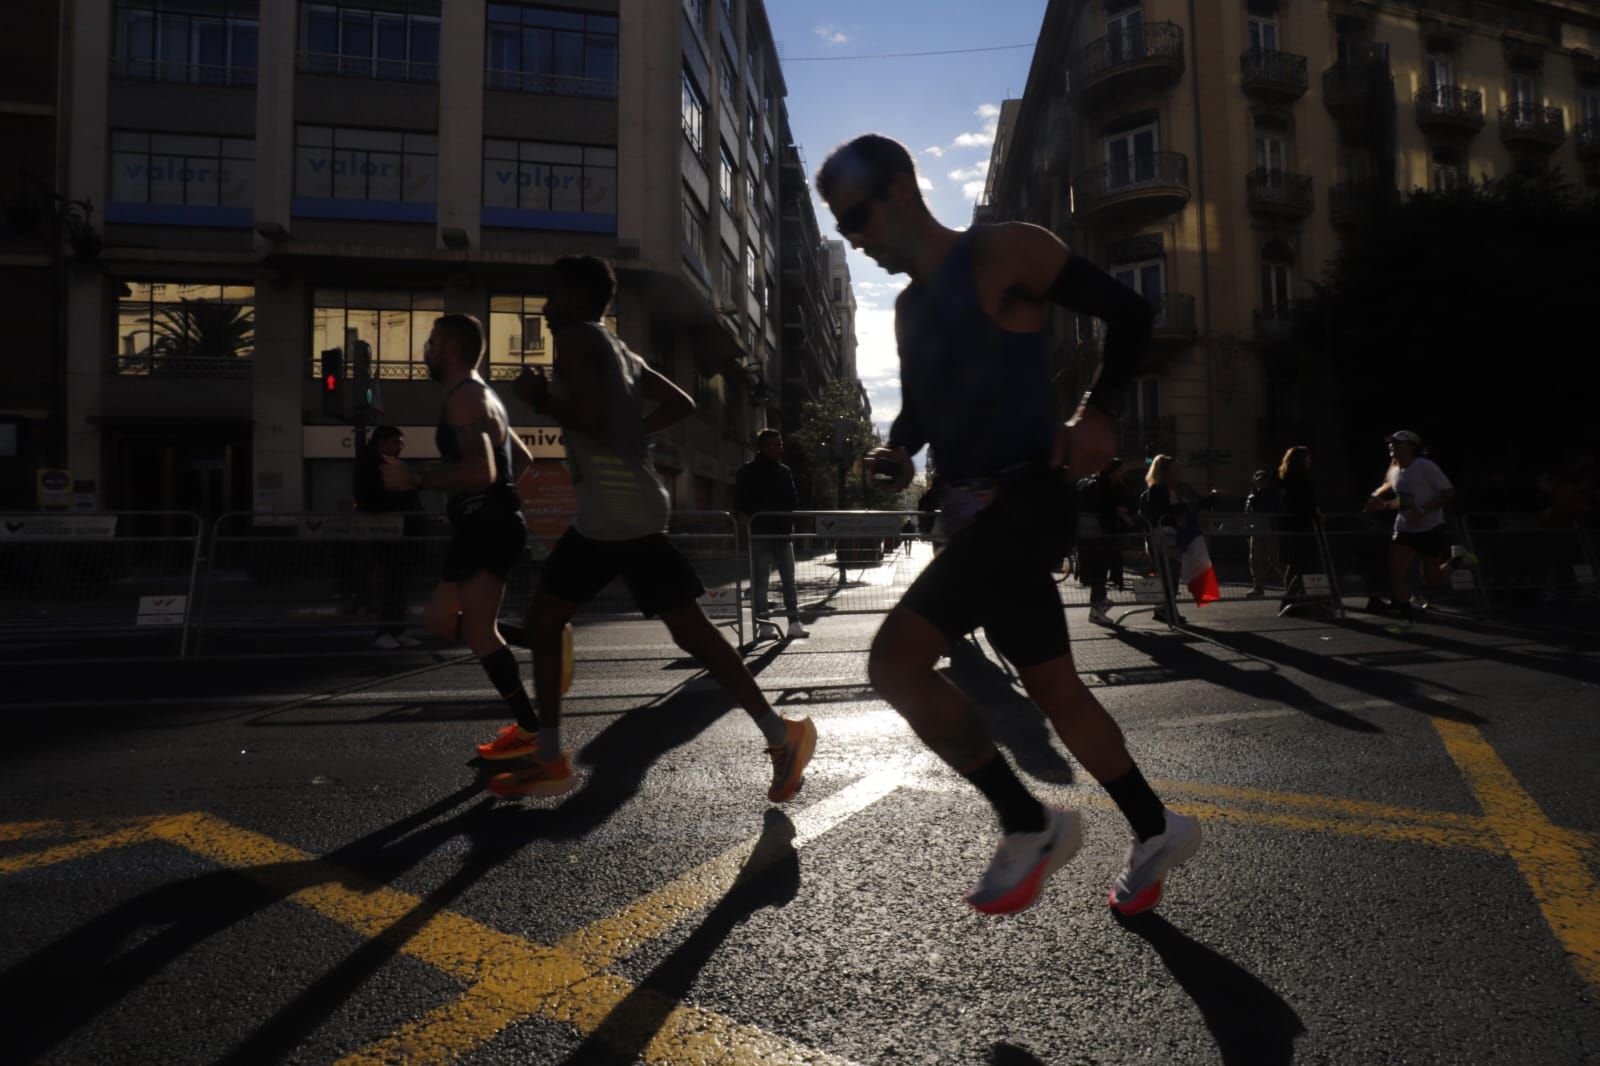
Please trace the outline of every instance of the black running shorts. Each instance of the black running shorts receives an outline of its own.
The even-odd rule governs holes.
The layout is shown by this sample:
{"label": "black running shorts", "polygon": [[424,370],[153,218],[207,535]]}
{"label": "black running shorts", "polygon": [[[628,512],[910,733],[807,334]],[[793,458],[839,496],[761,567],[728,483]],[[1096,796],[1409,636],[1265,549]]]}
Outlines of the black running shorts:
{"label": "black running shorts", "polygon": [[1394,543],[1413,549],[1421,556],[1443,559],[1450,555],[1452,546],[1450,528],[1446,525],[1441,525],[1425,531],[1415,532],[1396,530],[1393,535]]}
{"label": "black running shorts", "polygon": [[503,581],[507,579],[512,568],[526,553],[527,529],[520,511],[496,506],[485,508],[469,516],[454,518],[442,576],[445,581],[463,582],[484,571],[492,573]]}
{"label": "black running shorts", "polygon": [[1076,533],[1076,489],[1054,471],[1042,472],[1004,489],[968,528],[961,530],[908,589],[900,604],[933,624],[953,643],[981,625],[991,643],[1017,668],[1042,664],[1069,652],[1065,615],[1054,576]]}
{"label": "black running shorts", "polygon": [[584,536],[572,527],[561,537],[544,566],[538,591],[570,603],[581,604],[593,598],[610,582],[621,576],[641,612],[648,618],[696,600],[706,591],[688,560],[661,533],[624,541],[599,541]]}

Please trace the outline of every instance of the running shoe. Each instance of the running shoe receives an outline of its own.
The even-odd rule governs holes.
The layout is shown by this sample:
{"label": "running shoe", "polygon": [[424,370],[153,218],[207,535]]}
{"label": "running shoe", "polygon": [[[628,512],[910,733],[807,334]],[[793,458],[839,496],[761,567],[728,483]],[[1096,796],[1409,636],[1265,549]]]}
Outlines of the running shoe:
{"label": "running shoe", "polygon": [[1047,806],[1047,824],[1041,832],[1007,834],[1003,837],[987,869],[967,898],[968,905],[981,913],[999,915],[1016,913],[1029,907],[1036,901],[1049,877],[1076,854],[1083,839],[1082,816],[1077,812]]}
{"label": "running shoe", "polygon": [[395,638],[402,648],[413,648],[420,647],[422,643],[419,639],[410,636],[404,633],[399,633]]}
{"label": "running shoe", "polygon": [[1170,809],[1165,809],[1166,831],[1145,841],[1133,840],[1124,867],[1115,880],[1108,897],[1108,902],[1112,910],[1126,918],[1151,910],[1160,901],[1165,877],[1172,868],[1186,861],[1196,853],[1202,841],[1201,825],[1197,818],[1180,814]]}
{"label": "running shoe", "polygon": [[1088,618],[1091,623],[1110,627],[1113,623],[1109,615],[1108,605],[1103,602],[1091,603]]}
{"label": "running shoe", "polygon": [[1261,587],[1255,587],[1246,592],[1245,598],[1250,599],[1263,598],[1265,595],[1265,589]]}
{"label": "running shoe", "polygon": [[773,762],[773,777],[768,796],[770,802],[781,803],[791,799],[802,785],[804,771],[812,757],[817,739],[817,731],[811,719],[807,717],[797,720],[785,720],[786,740],[782,746],[770,746],[766,749]]}
{"label": "running shoe", "polygon": [[776,624],[764,619],[760,619],[755,622],[754,641],[759,642],[766,640],[778,640],[782,635]]}
{"label": "running shoe", "polygon": [[810,637],[810,632],[799,619],[790,622],[787,628],[786,635],[789,639],[802,638]]}
{"label": "running shoe", "polygon": [[500,730],[492,741],[477,745],[478,755],[484,759],[494,761],[515,759],[535,755],[538,750],[538,734],[525,732],[515,723],[511,723]]}
{"label": "running shoe", "polygon": [[1453,569],[1476,569],[1479,565],[1479,560],[1477,556],[1463,545],[1453,545],[1448,562]]}
{"label": "running shoe", "polygon": [[577,777],[571,766],[569,753],[563,752],[554,759],[547,761],[536,761],[526,768],[495,775],[488,783],[488,791],[497,796],[512,797],[533,795],[550,797],[564,794],[572,790],[577,783]]}

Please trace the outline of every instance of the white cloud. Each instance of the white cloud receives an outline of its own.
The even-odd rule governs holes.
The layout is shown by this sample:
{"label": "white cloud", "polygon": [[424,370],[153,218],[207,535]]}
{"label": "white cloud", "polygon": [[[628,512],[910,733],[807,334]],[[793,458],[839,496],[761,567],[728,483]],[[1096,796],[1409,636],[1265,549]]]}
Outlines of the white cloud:
{"label": "white cloud", "polygon": [[924,148],[920,154],[929,155],[937,158],[943,156],[945,150],[941,147],[936,145]]}
{"label": "white cloud", "polygon": [[917,183],[919,188],[925,191],[931,191],[935,188],[931,180],[919,173],[917,176]]}
{"label": "white cloud", "polygon": [[847,43],[849,38],[845,33],[830,25],[830,26],[815,26],[813,32],[831,47]]}
{"label": "white cloud", "polygon": [[972,148],[992,145],[996,137],[1000,108],[993,104],[982,104],[973,112],[979,117],[987,120],[980,130],[963,132],[954,139],[951,146],[955,148]]}
{"label": "white cloud", "polygon": [[892,308],[858,307],[856,322],[858,374],[872,404],[872,417],[882,433],[886,432],[887,426],[899,412],[901,405],[899,356],[894,333],[894,312]]}
{"label": "white cloud", "polygon": [[963,195],[969,200],[976,201],[983,193],[987,185],[986,181],[972,181],[963,184],[962,189]]}
{"label": "white cloud", "polygon": [[947,173],[951,181],[962,182],[985,178],[989,167],[989,161],[985,159],[980,159],[969,167],[952,170]]}
{"label": "white cloud", "polygon": [[1000,114],[1001,110],[999,106],[992,104],[982,104],[976,109],[975,113],[978,117],[985,118],[997,118]]}

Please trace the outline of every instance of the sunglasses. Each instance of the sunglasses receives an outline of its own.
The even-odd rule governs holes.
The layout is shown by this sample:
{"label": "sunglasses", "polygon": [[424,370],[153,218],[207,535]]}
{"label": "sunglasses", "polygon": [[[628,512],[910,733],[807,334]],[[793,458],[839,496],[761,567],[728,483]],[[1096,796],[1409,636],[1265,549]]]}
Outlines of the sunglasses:
{"label": "sunglasses", "polygon": [[870,222],[874,204],[887,198],[886,190],[880,188],[872,191],[862,200],[851,207],[835,215],[837,232],[846,237],[862,232]]}

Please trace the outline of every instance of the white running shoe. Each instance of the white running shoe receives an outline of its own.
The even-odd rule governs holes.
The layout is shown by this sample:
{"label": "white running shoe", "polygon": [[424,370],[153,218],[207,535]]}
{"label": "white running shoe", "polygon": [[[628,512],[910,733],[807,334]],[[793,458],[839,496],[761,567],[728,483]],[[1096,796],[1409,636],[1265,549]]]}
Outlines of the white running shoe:
{"label": "white running shoe", "polygon": [[789,639],[802,638],[810,637],[810,632],[799,619],[791,621],[788,625],[786,635]]}
{"label": "white running shoe", "polygon": [[1115,880],[1108,898],[1109,907],[1122,916],[1134,916],[1155,907],[1160,900],[1165,876],[1174,867],[1186,861],[1196,853],[1202,841],[1201,824],[1197,818],[1177,813],[1169,808],[1165,812],[1166,832],[1142,842],[1135,839],[1130,847],[1124,867]]}
{"label": "white running shoe", "polygon": [[1108,604],[1101,602],[1091,603],[1088,618],[1091,623],[1110,627],[1113,623],[1109,615]]}
{"label": "white running shoe", "polygon": [[1002,839],[987,869],[967,898],[968,904],[981,913],[999,915],[1016,913],[1029,907],[1036,901],[1049,877],[1077,853],[1083,838],[1082,816],[1077,812],[1046,806],[1047,822],[1045,829],[1039,832],[1006,834]]}
{"label": "white running shoe", "polygon": [[755,622],[754,641],[773,640],[779,639],[781,634],[777,626],[769,620],[759,619]]}

